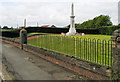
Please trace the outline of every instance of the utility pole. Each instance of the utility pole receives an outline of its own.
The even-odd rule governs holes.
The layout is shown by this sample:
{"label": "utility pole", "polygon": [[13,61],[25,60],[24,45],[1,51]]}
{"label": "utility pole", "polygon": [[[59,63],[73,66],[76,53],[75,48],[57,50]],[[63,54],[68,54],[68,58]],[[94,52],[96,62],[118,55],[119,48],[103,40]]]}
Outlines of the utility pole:
{"label": "utility pole", "polygon": [[24,27],[26,27],[26,19],[24,19]]}
{"label": "utility pole", "polygon": [[37,28],[38,26],[38,21],[37,23]]}
{"label": "utility pole", "polygon": [[18,22],[17,24],[17,30],[18,28]]}

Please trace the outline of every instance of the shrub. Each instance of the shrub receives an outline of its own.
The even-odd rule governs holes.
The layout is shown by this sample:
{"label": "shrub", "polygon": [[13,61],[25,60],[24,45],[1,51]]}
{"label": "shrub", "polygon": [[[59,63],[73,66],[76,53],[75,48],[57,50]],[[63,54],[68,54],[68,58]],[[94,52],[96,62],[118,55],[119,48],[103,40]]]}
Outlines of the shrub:
{"label": "shrub", "polygon": [[115,30],[120,28],[120,25],[116,26],[104,26],[99,28],[99,30],[100,34],[107,35],[112,35]]}

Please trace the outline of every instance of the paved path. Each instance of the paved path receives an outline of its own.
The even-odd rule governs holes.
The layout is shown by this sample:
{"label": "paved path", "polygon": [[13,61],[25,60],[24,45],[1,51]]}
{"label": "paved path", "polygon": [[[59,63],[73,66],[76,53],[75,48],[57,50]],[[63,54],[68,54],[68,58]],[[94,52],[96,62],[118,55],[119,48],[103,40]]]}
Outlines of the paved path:
{"label": "paved path", "polygon": [[19,49],[11,45],[7,44],[6,45],[3,41],[2,53],[6,58],[8,62],[12,65],[13,68],[14,66],[14,70],[20,75],[22,79],[27,80],[53,80],[53,77],[49,74],[46,72],[42,70],[38,67],[36,66],[32,63],[26,60],[25,60],[23,55],[27,53],[26,52]]}
{"label": "paved path", "polygon": [[69,79],[73,80],[77,78],[75,77],[78,76],[73,73],[63,68],[49,62],[40,58],[41,57],[35,56],[32,54],[19,49],[14,46],[3,42],[2,45],[2,52],[1,51],[0,53],[2,53],[3,56],[8,63],[8,68],[11,68],[14,72],[14,73],[18,80],[71,80]]}

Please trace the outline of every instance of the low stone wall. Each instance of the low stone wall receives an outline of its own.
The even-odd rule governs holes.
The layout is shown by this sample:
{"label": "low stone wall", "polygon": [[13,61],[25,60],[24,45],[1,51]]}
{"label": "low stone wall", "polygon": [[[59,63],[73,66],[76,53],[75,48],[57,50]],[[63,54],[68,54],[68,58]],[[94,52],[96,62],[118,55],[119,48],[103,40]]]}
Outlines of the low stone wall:
{"label": "low stone wall", "polygon": [[2,40],[5,40],[10,41],[15,43],[20,44],[20,42],[12,38],[10,38],[2,37]]}
{"label": "low stone wall", "polygon": [[113,47],[113,65],[112,68],[113,66],[112,70],[113,68],[112,73],[112,78],[113,80],[117,80],[120,81],[120,29],[116,30],[115,30],[112,37],[111,38],[112,42],[113,40],[115,45]]}
{"label": "low stone wall", "polygon": [[[87,62],[82,60],[78,60],[74,58],[72,58],[68,56],[62,54],[56,53],[52,51],[50,51],[40,48],[34,47],[30,45],[24,45],[23,47],[23,51],[24,50],[39,56],[42,58],[47,60],[58,65],[68,69],[79,74],[80,75],[82,75],[88,78],[88,79],[95,80],[110,80],[111,74],[111,70],[109,69],[107,69],[107,67],[99,65],[92,63]],[[17,45],[20,43],[12,39],[8,38],[3,38],[3,41],[6,41],[7,39],[7,43],[10,43],[16,45],[17,47],[21,47]]]}

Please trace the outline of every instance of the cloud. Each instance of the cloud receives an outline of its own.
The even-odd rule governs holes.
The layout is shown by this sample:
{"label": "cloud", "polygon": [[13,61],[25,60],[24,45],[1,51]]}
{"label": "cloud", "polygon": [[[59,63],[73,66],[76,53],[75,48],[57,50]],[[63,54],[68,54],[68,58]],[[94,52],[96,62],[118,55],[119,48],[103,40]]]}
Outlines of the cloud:
{"label": "cloud", "polygon": [[27,25],[30,26],[35,26],[38,21],[39,25],[49,24],[50,25],[54,24],[58,26],[65,26],[69,24],[70,22],[71,7],[71,3],[73,2],[75,7],[75,22],[77,23],[81,23],[85,21],[93,18],[100,15],[101,14],[109,15],[110,16],[113,23],[116,24],[117,24],[118,20],[117,9],[117,2],[120,0],[99,0],[101,1],[95,0],[75,0],[0,0],[0,8],[2,11],[0,15],[0,17],[2,21],[0,23],[2,26],[6,25],[16,27],[18,23],[19,26],[23,26],[23,21],[26,17],[27,21]]}

